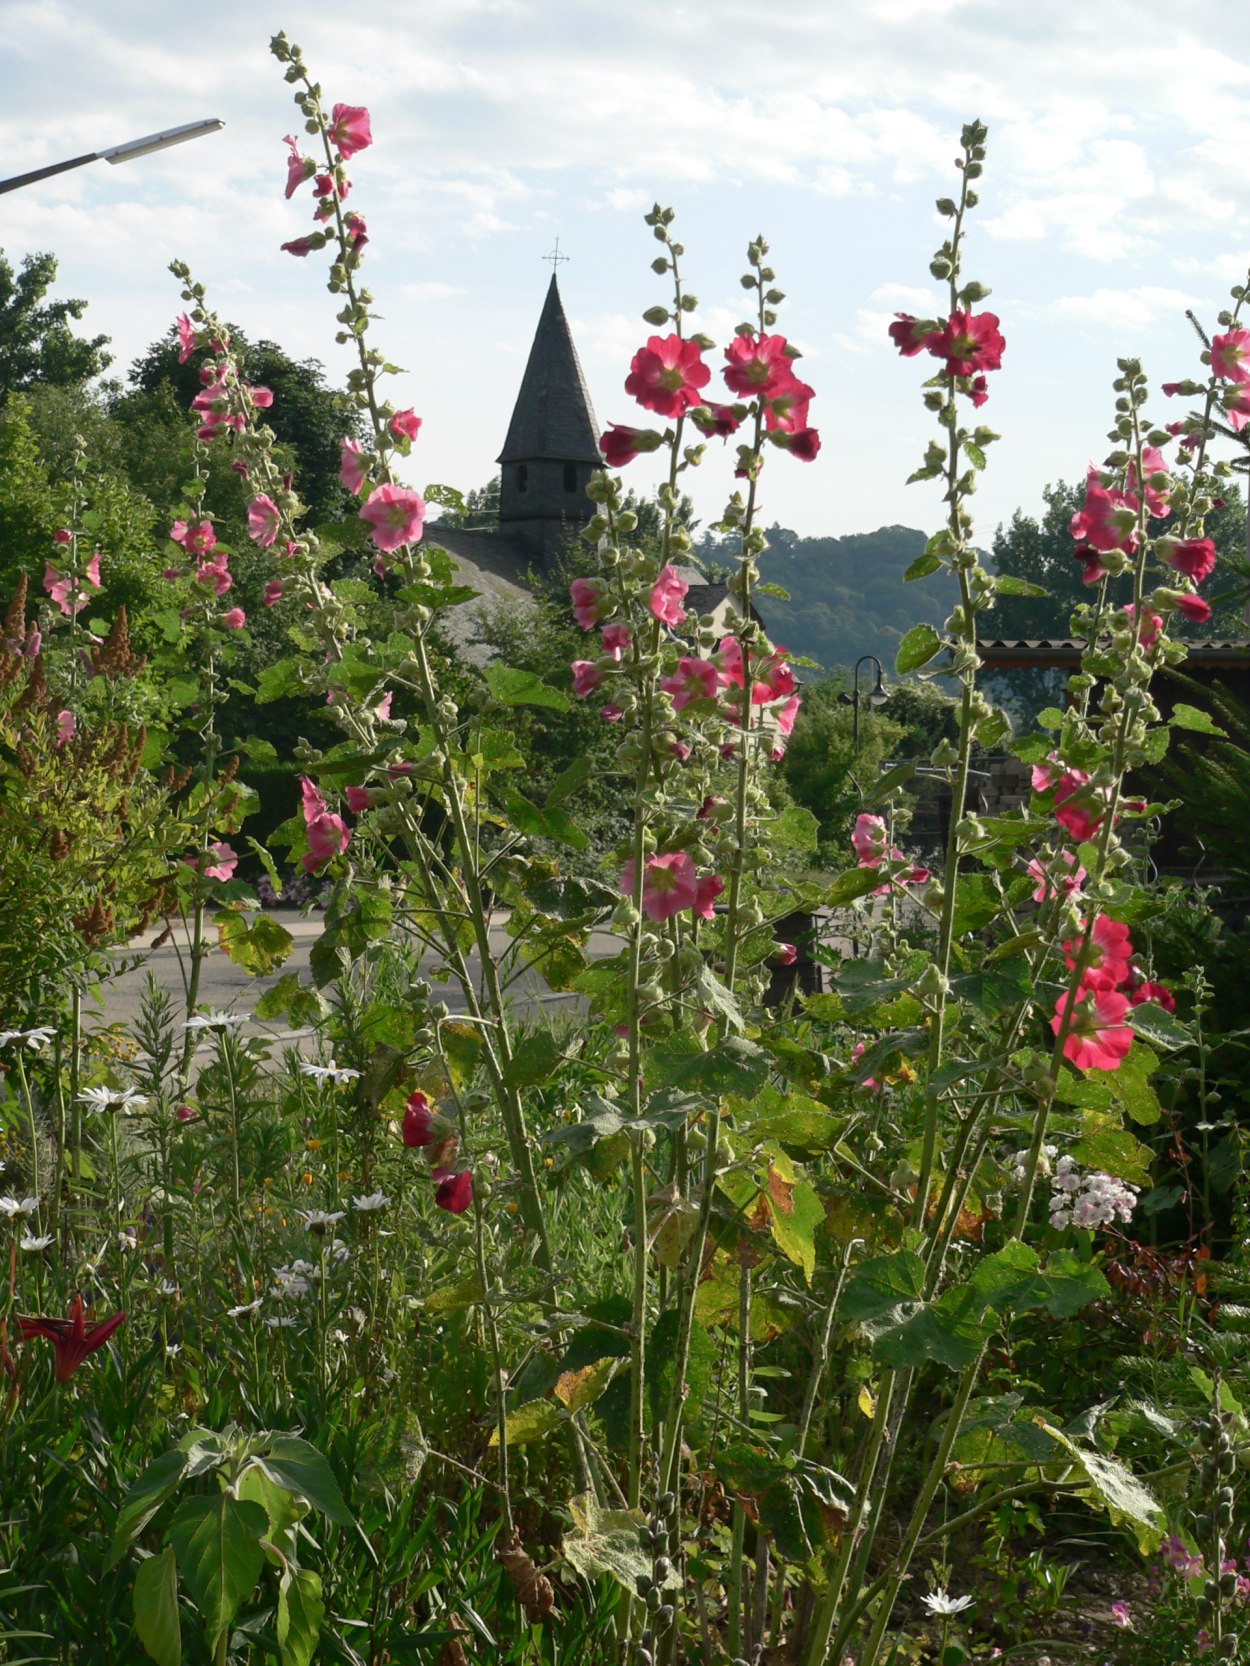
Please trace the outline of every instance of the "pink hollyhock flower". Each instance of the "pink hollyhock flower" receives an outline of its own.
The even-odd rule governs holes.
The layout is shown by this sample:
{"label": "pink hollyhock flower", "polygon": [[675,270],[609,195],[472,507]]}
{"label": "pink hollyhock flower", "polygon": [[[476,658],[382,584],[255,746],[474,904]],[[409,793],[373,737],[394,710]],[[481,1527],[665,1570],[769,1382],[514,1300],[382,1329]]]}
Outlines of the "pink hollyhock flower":
{"label": "pink hollyhock flower", "polygon": [[1240,433],[1250,419],[1250,395],[1241,387],[1233,387],[1226,392],[1222,400],[1223,411],[1228,424],[1234,431]]}
{"label": "pink hollyhock flower", "polygon": [[301,183],[315,173],[315,164],[311,158],[304,157],[299,150],[298,143],[294,136],[287,135],[284,141],[289,148],[287,180],[284,195],[286,199],[290,199]]}
{"label": "pink hollyhock flower", "polygon": [[[1144,498],[1148,513],[1154,518],[1164,518],[1170,513],[1170,494],[1171,484],[1166,460],[1158,449],[1148,445],[1143,447],[1142,462],[1145,481]],[[1127,471],[1127,486],[1130,492],[1137,492],[1136,462],[1130,461]]]}
{"label": "pink hollyhock flower", "polygon": [[1213,376],[1240,384],[1250,382],[1250,367],[1245,362],[1250,355],[1250,330],[1242,328],[1212,337],[1210,362]]}
{"label": "pink hollyhock flower", "polygon": [[67,529],[59,529],[53,533],[53,541],[59,545],[67,545],[71,543],[72,539],[72,533]]}
{"label": "pink hollyhock flower", "polygon": [[127,1313],[122,1311],[96,1323],[86,1324],[82,1294],[76,1292],[70,1304],[68,1319],[15,1315],[19,1336],[24,1341],[38,1336],[48,1339],[53,1343],[55,1359],[54,1375],[58,1383],[68,1380],[89,1355],[101,1347],[127,1319]]}
{"label": "pink hollyhock flower", "polygon": [[57,719],[57,750],[61,749],[75,735],[77,727],[76,720],[73,713],[67,709],[58,712]]}
{"label": "pink hollyhock flower", "polygon": [[222,614],[220,623],[226,628],[233,630],[242,629],[246,622],[246,614],[242,608],[236,607]]}
{"label": "pink hollyhock flower", "polygon": [[722,820],[728,812],[729,808],[728,800],[719,795],[708,795],[696,815],[696,819],[709,819],[715,822]]}
{"label": "pink hollyhock flower", "polygon": [[723,373],[725,381],[731,391],[747,399],[759,397],[769,401],[786,392],[796,380],[786,338],[779,335],[738,335],[724,351],[727,363]]}
{"label": "pink hollyhock flower", "polygon": [[1087,478],[1085,505],[1071,519],[1069,529],[1073,537],[1088,544],[1097,552],[1117,550],[1131,552],[1136,549],[1138,500],[1133,494],[1104,488],[1095,471],[1091,469]]}
{"label": "pink hollyhock flower", "polygon": [[228,395],[224,381],[220,380],[214,381],[210,380],[193,399],[190,406],[192,410],[203,413],[210,412],[222,406],[227,399]]}
{"label": "pink hollyhock flower", "polygon": [[264,548],[271,547],[276,539],[280,523],[280,512],[277,505],[266,495],[260,494],[251,501],[248,507],[248,534]]}
{"label": "pink hollyhock flower", "polygon": [[1212,610],[1207,602],[1199,596],[1187,593],[1175,593],[1174,606],[1186,619],[1193,623],[1204,623],[1210,619]]}
{"label": "pink hollyhock flower", "polygon": [[221,596],[227,593],[232,587],[233,580],[228,570],[228,556],[224,550],[219,549],[210,560],[206,560],[196,569],[195,576],[197,581],[211,586],[217,596]]}
{"label": "pink hollyhock flower", "polygon": [[415,415],[414,411],[410,408],[402,411],[395,412],[390,419],[389,427],[393,436],[399,439],[406,439],[411,442],[416,440],[423,420]]}
{"label": "pink hollyhock flower", "polygon": [[859,866],[877,866],[885,856],[888,839],[886,824],[880,816],[861,812],[857,817],[851,837],[852,846],[859,860]]}
{"label": "pink hollyhock flower", "polygon": [[313,194],[318,200],[333,197],[344,201],[351,188],[351,183],[347,178],[338,183],[332,173],[317,174],[314,179]]}
{"label": "pink hollyhock flower", "polygon": [[[695,906],[698,898],[698,883],[693,861],[684,851],[648,856],[644,863],[642,886],[642,910],[652,921],[661,922]],[[635,862],[630,858],[624,866],[618,887],[622,894],[633,897],[635,889]]]}
{"label": "pink hollyhock flower", "polygon": [[345,438],[340,441],[340,481],[346,489],[354,494],[359,494],[367,478],[361,443],[355,439]]}
{"label": "pink hollyhock flower", "polygon": [[348,242],[352,248],[362,251],[369,241],[366,222],[363,216],[357,212],[349,212],[345,217],[344,223]]}
{"label": "pink hollyhock flower", "polygon": [[613,602],[601,580],[595,579],[576,578],[570,585],[570,594],[575,621],[583,630],[589,630],[601,622],[613,608]]}
{"label": "pink hollyhock flower", "polygon": [[666,565],[659,574],[652,588],[650,596],[650,608],[654,617],[663,624],[674,627],[684,621],[686,614],[680,605],[688,590],[688,586],[672,565]]}
{"label": "pink hollyhock flower", "polygon": [[1115,1601],[1110,1606],[1110,1618],[1112,1623],[1121,1628],[1128,1628],[1132,1625],[1131,1615],[1128,1604],[1123,1601]]}
{"label": "pink hollyhock flower", "polygon": [[746,408],[741,405],[728,405],[709,402],[705,405],[694,407],[690,413],[691,420],[701,433],[709,437],[720,437],[726,439],[737,432],[746,413]]}
{"label": "pink hollyhock flower", "polygon": [[600,719],[607,722],[619,722],[624,715],[623,708],[613,703],[608,703],[601,707],[599,713]]}
{"label": "pink hollyhock flower", "polygon": [[263,596],[263,605],[268,608],[273,607],[282,598],[284,586],[282,580],[272,580],[265,585]]}
{"label": "pink hollyhock flower", "polygon": [[574,660],[571,665],[573,694],[579,698],[586,698],[601,682],[601,674],[595,662],[586,660]]}
{"label": "pink hollyhock flower", "polygon": [[797,948],[794,943],[778,942],[775,948],[773,958],[776,963],[783,966],[793,965],[797,959]]}
{"label": "pink hollyhock flower", "polygon": [[1155,1003],[1168,1013],[1176,1012],[1176,1001],[1172,993],[1166,986],[1152,981],[1143,981],[1135,987],[1129,989],[1128,994],[1130,1005],[1134,1007],[1148,1003]]}
{"label": "pink hollyhock flower", "polygon": [[374,708],[375,717],[381,721],[390,721],[393,701],[393,691],[387,691]]}
{"label": "pink hollyhock flower", "polygon": [[624,390],[640,404],[666,418],[677,418],[699,402],[699,390],[710,380],[710,369],[702,362],[702,350],[697,344],[673,334],[666,337],[652,336],[634,356]]}
{"label": "pink hollyhock flower", "polygon": [[435,1169],[431,1176],[435,1183],[435,1202],[438,1207],[450,1213],[461,1214],[471,1206],[473,1199],[471,1170],[456,1172],[445,1169]]}
{"label": "pink hollyhock flower", "polygon": [[1067,1018],[1067,1031],[1063,1044],[1063,1055],[1079,1070],[1096,1069],[1110,1071],[1117,1070],[1132,1046],[1133,1032],[1123,1022],[1128,1006],[1127,997],[1110,990],[1090,989],[1073,997],[1069,990],[1059,997],[1051,1024],[1052,1031],[1057,1037]]}
{"label": "pink hollyhock flower", "polygon": [[719,683],[718,675],[715,665],[696,657],[681,657],[675,673],[661,680],[660,688],[671,695],[674,709],[681,710],[694,699],[716,699]]}
{"label": "pink hollyhock flower", "polygon": [[206,878],[223,881],[228,881],[234,874],[238,859],[237,854],[227,842],[217,841],[210,845],[204,854],[213,856],[215,860],[200,867],[202,857],[194,855],[183,857],[184,863],[200,872]]}
{"label": "pink hollyhock flower", "polygon": [[1105,814],[1105,794],[1100,790],[1096,793],[1088,787],[1089,777],[1083,771],[1071,770],[1061,776],[1055,787],[1054,812],[1058,822],[1077,843],[1084,842],[1093,837],[1100,827]]}
{"label": "pink hollyhock flower", "polygon": [[175,1111],[175,1116],[178,1121],[184,1123],[198,1120],[200,1113],[192,1106],[188,1104],[180,1104]]}
{"label": "pink hollyhock flower", "polygon": [[[46,563],[43,585],[52,601],[64,615],[69,616],[71,612],[69,597],[73,581],[68,577],[60,577],[51,563]],[[75,616],[85,604],[85,598],[76,594],[73,612]]]}
{"label": "pink hollyhock flower", "polygon": [[274,400],[272,390],[262,386],[251,386],[244,384],[242,390],[253,407],[257,409],[268,409],[272,407]]}
{"label": "pink hollyhock flower", "polygon": [[379,550],[390,552],[420,540],[426,503],[416,492],[406,488],[384,484],[374,489],[359,512],[359,518],[371,526],[371,538]]}
{"label": "pink hollyhock flower", "polygon": [[1208,578],[1215,567],[1217,557],[1213,541],[1209,538],[1196,538],[1180,540],[1162,537],[1157,544],[1157,551],[1166,564],[1198,584]]}
{"label": "pink hollyhock flower", "polygon": [[324,247],[326,242],[326,235],[322,232],[315,232],[308,235],[282,243],[280,247],[281,251],[291,253],[294,257],[305,258],[311,253]]}
{"label": "pink hollyhock flower", "polygon": [[717,875],[712,875],[698,881],[693,911],[696,916],[711,921],[715,915],[715,902],[725,889],[723,878]]}
{"label": "pink hollyhock flower", "polygon": [[913,357],[928,346],[931,337],[939,333],[940,326],[931,321],[918,319],[907,313],[896,313],[896,322],[888,326],[888,335],[903,357]]}
{"label": "pink hollyhock flower", "polygon": [[189,555],[209,554],[216,546],[215,531],[210,520],[205,519],[191,526],[181,520],[173,522],[169,535],[172,540],[182,545]]}
{"label": "pink hollyhock flower", "polygon": [[312,873],[334,857],[346,850],[350,836],[347,828],[341,817],[328,812],[324,799],[312,781],[301,776],[302,811],[307,831],[309,850],[302,858],[302,864],[306,873]]}
{"label": "pink hollyhock flower", "polygon": [[332,108],[330,124],[326,135],[345,160],[371,145],[372,139],[369,114],[366,108],[337,103]]}
{"label": "pink hollyhock flower", "polygon": [[796,435],[807,428],[809,404],[815,393],[811,387],[796,378],[792,378],[765,406],[765,426],[767,431]]}
{"label": "pink hollyhock flower", "polygon": [[359,814],[369,809],[379,796],[375,790],[359,786],[349,786],[344,789],[344,794],[349,810],[354,814]]}
{"label": "pink hollyhock flower", "polygon": [[726,634],[720,641],[713,657],[722,685],[742,687],[744,683],[744,666],[742,644],[738,637]]}
{"label": "pink hollyhock flower", "polygon": [[931,333],[924,344],[930,354],[944,360],[947,372],[958,376],[971,377],[978,373],[1000,369],[1005,342],[999,330],[999,319],[992,312],[975,315],[967,311],[955,310],[945,325]]}
{"label": "pink hollyhock flower", "polygon": [[668,744],[668,750],[671,756],[675,757],[679,762],[684,763],[688,760],[691,754],[691,748],[687,743],[672,739]]}
{"label": "pink hollyhock flower", "polygon": [[1031,770],[1031,785],[1034,792],[1044,792],[1049,790],[1063,774],[1063,767],[1056,752],[1052,751],[1045,762],[1033,764]]}
{"label": "pink hollyhock flower", "polygon": [[[861,1084],[864,1088],[880,1093],[884,1093],[884,1085],[871,1078],[865,1078]],[[852,1065],[860,1059],[866,1050],[864,1042],[857,1042],[853,1050],[850,1061]]]}
{"label": "pink hollyhock flower", "polygon": [[1103,566],[1100,554],[1086,546],[1081,546],[1073,552],[1074,558],[1084,563],[1080,581],[1086,585],[1096,584],[1107,574],[1108,569]]}
{"label": "pink hollyhock flower", "polygon": [[[1137,625],[1136,635],[1138,644],[1148,653],[1157,642],[1164,623],[1160,615],[1145,608]],[[1133,603],[1126,603],[1123,610],[1132,624],[1136,618],[1136,609]]]}
{"label": "pink hollyhock flower", "polygon": [[425,1094],[418,1090],[413,1093],[407,1101],[402,1127],[403,1144],[410,1148],[423,1148],[433,1143],[435,1136],[435,1115]]}
{"label": "pink hollyhock flower", "polygon": [[774,433],[771,437],[775,444],[780,444],[792,456],[802,461],[813,461],[818,454],[821,444],[819,432],[813,428],[806,427],[790,434],[783,444],[781,435]]}
{"label": "pink hollyhock flower", "polygon": [[795,693],[780,707],[775,716],[776,727],[780,735],[788,738],[792,733],[801,702],[800,697]]}
{"label": "pink hollyhock flower", "polygon": [[599,437],[599,447],[608,468],[622,468],[641,454],[655,451],[663,443],[661,435],[652,430],[645,430],[614,423]]}
{"label": "pink hollyhock flower", "polygon": [[196,347],[196,332],[187,314],[183,313],[177,318],[177,326],[179,350],[179,363],[184,364],[189,360]]}
{"label": "pink hollyhock flower", "polygon": [[971,399],[974,408],[980,408],[988,399],[988,386],[985,376],[979,375],[973,379],[968,395]]}
{"label": "pink hollyhock flower", "polygon": [[1066,965],[1071,971],[1077,967],[1079,954],[1082,967],[1082,985],[1088,988],[1107,989],[1115,988],[1125,981],[1129,973],[1133,950],[1128,926],[1101,914],[1095,921],[1090,940],[1082,952],[1080,939],[1065,940],[1062,946]]}
{"label": "pink hollyhock flower", "polygon": [[785,650],[777,647],[759,669],[758,674],[752,681],[752,700],[754,704],[767,704],[774,700],[785,698],[793,693],[796,685],[793,671],[784,658]]}
{"label": "pink hollyhock flower", "polygon": [[85,569],[85,576],[87,580],[94,588],[98,589],[102,587],[102,582],[100,574],[100,555],[97,551],[89,560]]}
{"label": "pink hollyhock flower", "polygon": [[[1033,893],[1033,900],[1040,904],[1058,896],[1066,897],[1079,894],[1088,875],[1084,867],[1079,864],[1074,853],[1062,847],[1051,857],[1048,866],[1035,858],[1028,863],[1027,873],[1039,882]],[[1067,871],[1056,872],[1061,868]]]}
{"label": "pink hollyhock flower", "polygon": [[623,624],[611,624],[603,627],[601,634],[603,652],[619,663],[623,654],[630,644],[630,634],[629,627]]}

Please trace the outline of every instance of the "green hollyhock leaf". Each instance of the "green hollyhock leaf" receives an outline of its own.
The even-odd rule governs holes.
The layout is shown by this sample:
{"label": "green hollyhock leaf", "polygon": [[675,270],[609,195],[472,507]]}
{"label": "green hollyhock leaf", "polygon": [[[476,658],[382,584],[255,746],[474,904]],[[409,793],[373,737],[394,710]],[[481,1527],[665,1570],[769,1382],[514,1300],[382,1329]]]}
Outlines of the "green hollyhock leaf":
{"label": "green hollyhock leaf", "polygon": [[253,1593],[265,1561],[260,1541],[268,1531],[268,1516],[260,1505],[223,1494],[215,1497],[193,1497],[184,1501],[172,1519],[168,1533],[181,1577],[201,1614],[210,1652],[216,1649],[218,1640],[234,1619],[242,1603]]}
{"label": "green hollyhock leaf", "polygon": [[899,675],[905,675],[925,665],[941,651],[944,645],[940,636],[932,625],[923,622],[909,630],[900,641],[896,654],[896,670]]}
{"label": "green hollyhock leaf", "polygon": [[136,1573],[133,1598],[136,1630],[144,1647],[158,1666],[181,1666],[182,1657],[176,1561],[173,1546],[167,1547],[143,1562]]}

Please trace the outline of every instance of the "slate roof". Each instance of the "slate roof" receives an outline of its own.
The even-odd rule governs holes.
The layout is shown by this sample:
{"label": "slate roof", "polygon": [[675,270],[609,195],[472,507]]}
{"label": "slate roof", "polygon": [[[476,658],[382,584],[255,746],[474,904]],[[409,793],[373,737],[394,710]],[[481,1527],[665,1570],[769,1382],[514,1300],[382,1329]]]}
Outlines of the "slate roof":
{"label": "slate roof", "polygon": [[584,377],[561,302],[556,277],[553,273],[503,448],[497,460],[502,463],[542,460],[588,463],[598,467],[602,461],[597,441],[598,427]]}
{"label": "slate roof", "polygon": [[[1088,645],[1085,640],[1068,638],[1042,639],[999,639],[977,638],[977,651],[989,668],[1002,668],[1052,664],[1056,667],[1078,661]],[[1200,639],[1182,638],[1186,651],[1187,664],[1208,666],[1245,665],[1250,654],[1250,639]]]}
{"label": "slate roof", "polygon": [[491,661],[494,652],[478,641],[479,617],[483,608],[501,604],[513,610],[531,611],[535,599],[523,580],[534,560],[533,551],[519,541],[499,531],[444,528],[432,522],[427,529],[427,544],[445,549],[454,558],[460,581],[479,591],[479,597],[450,608],[442,616],[443,627],[468,662],[481,666]]}

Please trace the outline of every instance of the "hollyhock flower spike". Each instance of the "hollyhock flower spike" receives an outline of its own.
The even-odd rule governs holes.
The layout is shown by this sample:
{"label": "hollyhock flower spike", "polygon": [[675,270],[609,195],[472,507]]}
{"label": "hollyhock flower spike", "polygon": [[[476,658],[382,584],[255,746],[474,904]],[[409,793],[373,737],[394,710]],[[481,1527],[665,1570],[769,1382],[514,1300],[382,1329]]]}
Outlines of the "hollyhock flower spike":
{"label": "hollyhock flower spike", "polygon": [[666,418],[675,419],[700,402],[699,391],[710,380],[710,368],[702,362],[702,350],[697,343],[685,340],[675,334],[667,337],[652,336],[634,356],[624,390],[640,404]]}
{"label": "hollyhock flower spike", "polygon": [[666,565],[661,571],[651,591],[650,606],[653,616],[663,624],[673,628],[682,623],[687,616],[680,604],[687,593],[689,587],[672,565]]}
{"label": "hollyhock flower spike", "polygon": [[1079,1070],[1095,1069],[1109,1071],[1117,1070],[1131,1048],[1134,1033],[1123,1022],[1129,1006],[1127,998],[1113,990],[1091,989],[1073,996],[1068,990],[1058,998],[1051,1029],[1057,1037],[1070,1010],[1062,1054]]}
{"label": "hollyhock flower spike", "polygon": [[[642,893],[642,910],[649,918],[658,923],[695,907],[698,900],[699,886],[693,862],[685,851],[649,856],[644,861]],[[618,888],[623,895],[633,897],[637,873],[631,857],[625,862]]]}
{"label": "hollyhock flower spike", "polygon": [[76,1293],[71,1302],[68,1318],[64,1319],[17,1315],[16,1320],[21,1340],[42,1337],[52,1341],[55,1357],[55,1377],[60,1383],[68,1380],[89,1355],[104,1345],[126,1320],[127,1312],[119,1312],[102,1321],[86,1323],[82,1294]]}
{"label": "hollyhock flower spike", "polygon": [[383,552],[390,552],[420,540],[426,504],[416,491],[384,483],[372,492],[359,512],[359,517],[371,527],[371,537],[376,547]]}
{"label": "hollyhock flower spike", "polygon": [[326,134],[330,143],[336,147],[345,161],[372,144],[370,117],[366,108],[337,103],[332,108],[331,121]]}

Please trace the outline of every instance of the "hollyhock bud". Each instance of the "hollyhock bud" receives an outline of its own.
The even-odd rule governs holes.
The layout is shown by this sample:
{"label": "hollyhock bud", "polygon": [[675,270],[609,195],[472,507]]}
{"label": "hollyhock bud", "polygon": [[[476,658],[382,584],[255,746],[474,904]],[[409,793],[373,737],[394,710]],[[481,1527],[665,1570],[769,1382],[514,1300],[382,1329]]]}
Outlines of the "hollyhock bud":
{"label": "hollyhock bud", "polygon": [[221,624],[228,629],[235,630],[243,628],[246,622],[246,615],[243,609],[237,607],[228,611],[221,616]]}
{"label": "hollyhock bud", "polygon": [[438,1207],[450,1213],[457,1214],[463,1213],[471,1206],[473,1199],[471,1171],[454,1172],[446,1169],[435,1169],[431,1176],[436,1185],[435,1202]]}
{"label": "hollyhock bud", "polygon": [[343,438],[340,442],[340,482],[350,492],[358,496],[364,485],[366,476],[365,464],[360,442],[350,438]]}
{"label": "hollyhock bud", "polygon": [[392,435],[398,439],[405,439],[411,442],[416,440],[423,419],[417,417],[411,408],[393,414],[390,420],[389,427]]}
{"label": "hollyhock bud", "polygon": [[281,250],[300,258],[306,258],[309,253],[323,248],[327,242],[326,234],[321,232],[314,233],[280,244]]}
{"label": "hollyhock bud", "polygon": [[594,661],[576,660],[571,664],[572,678],[572,687],[574,695],[579,698],[586,698],[601,683],[601,674]]}
{"label": "hollyhock bud", "polygon": [[939,332],[940,326],[932,321],[918,319],[906,313],[896,313],[896,322],[888,326],[888,335],[903,357],[915,356],[927,346],[930,338]]}
{"label": "hollyhock bud", "polygon": [[1209,577],[1215,566],[1217,557],[1213,541],[1209,538],[1194,538],[1181,540],[1170,538],[1162,538],[1157,541],[1157,552],[1165,563],[1197,584]]}
{"label": "hollyhock bud", "polygon": [[192,1106],[188,1104],[180,1104],[175,1111],[175,1116],[178,1121],[184,1123],[190,1122],[198,1119],[200,1113]]}
{"label": "hollyhock bud", "polygon": [[332,108],[331,121],[327,130],[327,136],[331,144],[336,147],[343,159],[348,160],[355,154],[371,145],[372,138],[369,114],[366,108],[337,103]]}
{"label": "hollyhock bud", "polygon": [[433,1143],[435,1136],[435,1115],[425,1094],[417,1090],[407,1100],[402,1129],[403,1144],[410,1148],[423,1148]]}
{"label": "hollyhock bud", "polygon": [[652,588],[650,598],[650,608],[653,615],[658,621],[673,628],[685,620],[686,614],[681,605],[689,587],[672,565],[666,565],[661,571]]}
{"label": "hollyhock bud", "polygon": [[773,958],[776,963],[783,966],[793,965],[797,959],[797,947],[794,943],[778,942],[774,950]]}
{"label": "hollyhock bud", "polygon": [[599,439],[599,445],[607,468],[622,468],[642,453],[655,451],[662,443],[662,435],[652,430],[644,430],[613,423]]}
{"label": "hollyhock bud", "polygon": [[584,630],[592,629],[603,620],[612,609],[614,603],[601,580],[577,578],[570,585],[570,594],[575,621]]}
{"label": "hollyhock bud", "polygon": [[72,539],[72,533],[67,529],[59,529],[53,533],[53,541],[59,545],[67,545],[71,543]]}
{"label": "hollyhock bud", "polygon": [[406,488],[384,484],[374,489],[359,512],[359,518],[370,526],[373,543],[381,551],[390,552],[420,540],[426,503],[416,492]]}

